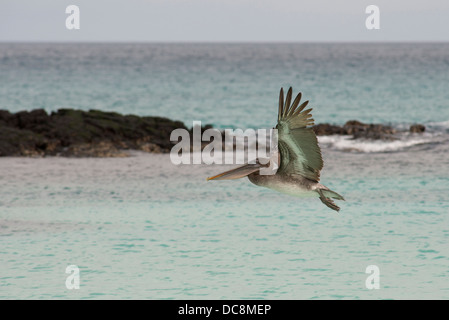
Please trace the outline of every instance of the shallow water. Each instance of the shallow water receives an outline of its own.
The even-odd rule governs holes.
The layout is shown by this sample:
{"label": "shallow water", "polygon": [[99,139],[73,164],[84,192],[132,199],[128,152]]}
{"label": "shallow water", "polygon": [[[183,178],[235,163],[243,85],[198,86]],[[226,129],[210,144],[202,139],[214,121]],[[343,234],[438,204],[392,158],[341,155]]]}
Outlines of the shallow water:
{"label": "shallow water", "polygon": [[[230,181],[206,181],[206,177],[223,169],[217,166],[175,166],[170,163],[168,156],[134,153],[132,157],[111,159],[23,158],[0,158],[1,195],[0,298],[68,298],[231,299],[235,298],[302,299],[348,298],[361,299],[449,298],[449,206],[448,197],[449,185],[447,147],[441,144],[430,153],[425,148],[414,150],[414,158],[406,152],[384,153],[347,153],[324,148],[325,168],[322,173],[322,182],[346,197],[339,214],[327,208],[317,199],[299,199],[254,186],[246,179]],[[80,268],[80,290],[67,290],[65,268],[73,264]],[[374,264],[380,268],[380,290],[367,290],[365,268]]]}

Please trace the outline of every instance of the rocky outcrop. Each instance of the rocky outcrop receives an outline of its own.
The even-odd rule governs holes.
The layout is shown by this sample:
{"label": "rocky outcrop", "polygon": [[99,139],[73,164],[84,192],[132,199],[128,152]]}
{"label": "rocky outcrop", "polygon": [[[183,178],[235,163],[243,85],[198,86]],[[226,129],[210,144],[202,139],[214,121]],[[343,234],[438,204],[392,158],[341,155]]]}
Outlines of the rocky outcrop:
{"label": "rocky outcrop", "polygon": [[412,133],[421,133],[425,131],[425,126],[420,124],[415,124],[410,126],[409,131]]}
{"label": "rocky outcrop", "polygon": [[28,111],[24,111],[13,114],[4,110],[0,110],[0,156],[42,156],[46,155],[107,157],[127,155],[122,150],[142,150],[148,152],[167,152],[171,149],[170,134],[174,129],[181,128],[187,129],[182,122],[159,117],[140,117],[133,115],[122,115],[117,113],[94,110],[86,111],[67,109],[61,109],[48,115],[43,109]]}
{"label": "rocky outcrop", "polygon": [[337,135],[335,134],[343,135],[347,134],[346,130],[342,127],[341,126],[333,125],[326,123],[322,123],[324,124],[318,124],[313,127],[313,131],[314,130],[316,135],[320,136],[325,135]]}
{"label": "rocky outcrop", "polygon": [[[367,124],[356,120],[352,120],[347,122],[342,126],[333,125],[329,124],[319,124],[314,126],[313,129],[317,135],[352,135],[356,139],[363,138],[367,139],[382,140],[396,140],[395,134],[398,133],[398,130],[391,127],[391,126],[379,124]],[[420,133],[424,132],[425,128],[423,125],[418,124],[410,126],[410,132],[415,133]]]}
{"label": "rocky outcrop", "polygon": [[[43,156],[48,155],[57,156],[94,157],[118,157],[127,156],[126,150],[140,150],[153,153],[160,153],[169,152],[174,144],[170,140],[170,135],[173,130],[180,128],[188,130],[192,138],[192,128],[188,129],[182,122],[160,117],[141,117],[133,115],[122,115],[117,113],[95,110],[85,111],[69,109],[61,109],[56,112],[49,114],[43,109],[29,111],[22,111],[13,114],[5,110],[0,110],[0,156]],[[356,139],[360,138],[390,140],[395,139],[396,129],[389,126],[378,124],[366,124],[352,119],[342,126],[327,124],[319,124],[313,127],[317,135],[351,135]],[[421,133],[425,131],[425,126],[418,124],[410,126],[410,133]],[[201,128],[201,133],[213,126],[206,125]],[[203,142],[203,147],[210,142]]]}

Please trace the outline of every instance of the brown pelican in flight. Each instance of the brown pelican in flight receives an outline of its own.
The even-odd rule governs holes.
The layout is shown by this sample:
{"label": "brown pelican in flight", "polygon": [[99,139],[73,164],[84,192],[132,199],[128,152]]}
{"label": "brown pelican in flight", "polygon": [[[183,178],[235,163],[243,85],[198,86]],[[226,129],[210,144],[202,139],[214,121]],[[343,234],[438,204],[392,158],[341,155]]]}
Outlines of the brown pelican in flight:
{"label": "brown pelican in flight", "polygon": [[278,132],[278,159],[279,167],[274,175],[261,175],[259,171],[262,167],[270,165],[263,165],[258,161],[253,164],[247,164],[209,178],[207,180],[224,180],[241,178],[247,176],[253,184],[265,187],[297,197],[319,197],[323,204],[334,210],[339,211],[340,209],[332,199],[345,200],[342,196],[319,183],[320,172],[323,167],[321,152],[316,136],[312,128],[314,121],[310,113],[311,109],[303,110],[308,105],[308,100],[299,105],[301,98],[300,92],[291,104],[293,88],[289,88],[284,104],[284,93],[282,87],[280,91],[278,121],[276,128]]}

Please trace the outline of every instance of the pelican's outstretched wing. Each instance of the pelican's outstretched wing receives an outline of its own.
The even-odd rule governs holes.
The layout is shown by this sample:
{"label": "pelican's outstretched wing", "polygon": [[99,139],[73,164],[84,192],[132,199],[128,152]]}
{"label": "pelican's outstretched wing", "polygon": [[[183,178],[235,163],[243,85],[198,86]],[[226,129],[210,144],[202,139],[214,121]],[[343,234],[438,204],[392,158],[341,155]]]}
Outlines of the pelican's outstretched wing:
{"label": "pelican's outstretched wing", "polygon": [[281,157],[280,162],[280,166],[277,173],[281,173],[291,175],[297,174],[314,181],[319,181],[320,174],[323,164],[321,153],[316,136],[311,126],[315,123],[310,112],[313,109],[302,110],[308,105],[308,100],[298,106],[301,98],[301,93],[299,93],[291,105],[292,89],[290,86],[284,104],[284,96],[283,89],[281,88],[279,100],[279,109],[278,122],[276,127],[278,130],[278,146]]}

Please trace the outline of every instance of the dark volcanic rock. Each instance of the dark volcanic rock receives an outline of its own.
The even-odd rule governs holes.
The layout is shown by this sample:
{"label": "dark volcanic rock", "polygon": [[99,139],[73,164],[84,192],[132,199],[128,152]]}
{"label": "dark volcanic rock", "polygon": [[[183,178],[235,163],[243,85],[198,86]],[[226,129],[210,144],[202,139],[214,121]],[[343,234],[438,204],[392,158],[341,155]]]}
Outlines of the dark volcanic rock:
{"label": "dark volcanic rock", "polygon": [[393,136],[396,132],[396,130],[387,125],[375,124],[367,124],[354,120],[352,120],[345,123],[344,127],[348,135],[353,135],[355,139],[360,138],[375,139],[390,140],[395,138]]}
{"label": "dark volcanic rock", "polygon": [[40,156],[44,155],[49,142],[46,138],[39,134],[37,134],[31,131],[7,126],[0,124],[0,156]]}
{"label": "dark volcanic rock", "polygon": [[68,109],[61,109],[49,115],[43,109],[29,111],[23,111],[13,114],[4,110],[0,110],[0,156],[35,156],[52,155],[75,156],[123,156],[122,150],[130,149],[141,150],[149,152],[167,152],[171,149],[170,134],[174,129],[180,128],[187,129],[182,122],[159,117],[140,117],[96,110],[85,111]]}
{"label": "dark volcanic rock", "polygon": [[6,110],[0,110],[0,125],[5,125],[9,124],[12,118],[13,118],[13,114]]}
{"label": "dark volcanic rock", "polygon": [[50,117],[45,110],[41,109],[37,109],[29,112],[27,111],[22,111],[17,113],[13,115],[12,119],[10,119],[9,123],[21,129],[26,129],[30,130],[34,132],[43,132],[47,131],[49,127]]}
{"label": "dark volcanic rock", "polygon": [[415,125],[411,125],[409,131],[412,133],[421,133],[425,131],[425,126],[420,124],[413,124]]}
{"label": "dark volcanic rock", "polygon": [[356,120],[353,120],[346,122],[344,126],[339,126],[327,124],[319,124],[313,127],[313,129],[317,135],[332,135],[336,134],[343,135],[352,135],[356,139],[361,138],[370,139],[374,139],[391,140],[395,139],[394,135],[397,133],[396,129],[386,125],[378,124],[366,124]]}
{"label": "dark volcanic rock", "polygon": [[338,134],[342,135],[347,134],[345,129],[342,127],[325,123],[323,124],[319,124],[314,126],[313,129],[314,130],[316,135],[333,135]]}
{"label": "dark volcanic rock", "polygon": [[[182,122],[160,117],[141,117],[133,115],[123,115],[113,112],[107,112],[96,110],[85,111],[69,109],[61,109],[48,115],[43,109],[29,111],[23,111],[13,114],[5,110],[0,110],[0,156],[40,156],[51,155],[91,157],[113,157],[126,156],[125,150],[140,150],[154,153],[169,152],[174,144],[170,140],[170,135],[173,130],[180,128],[188,130],[192,139],[193,128],[187,129]],[[313,127],[317,135],[351,135],[355,138],[378,139],[391,140],[397,131],[389,126],[377,124],[366,124],[352,119],[342,126],[326,124],[319,124]],[[424,132],[425,126],[417,124],[410,127],[410,132]],[[201,127],[201,134],[206,130],[212,128],[210,124]],[[210,142],[203,142],[203,147]]]}

